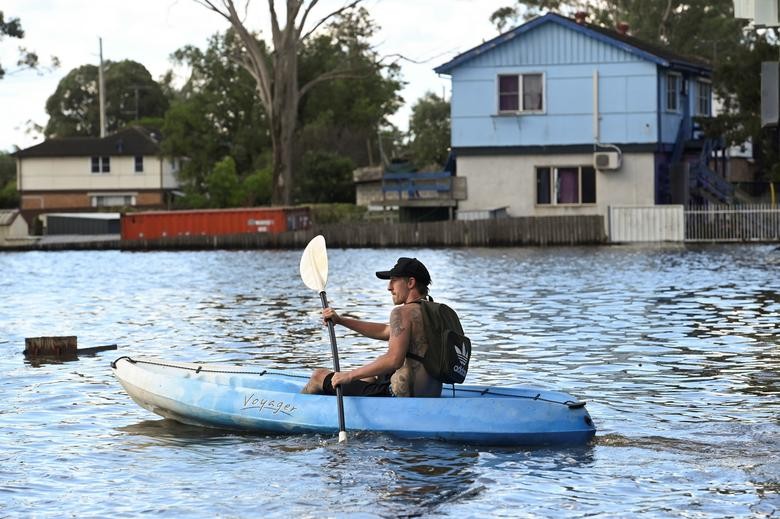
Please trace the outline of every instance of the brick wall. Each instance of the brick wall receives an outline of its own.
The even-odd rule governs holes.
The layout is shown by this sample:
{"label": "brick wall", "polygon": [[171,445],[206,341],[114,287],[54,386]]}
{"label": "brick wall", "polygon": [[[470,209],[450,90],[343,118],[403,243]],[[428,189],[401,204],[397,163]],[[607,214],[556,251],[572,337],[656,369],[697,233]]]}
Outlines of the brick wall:
{"label": "brick wall", "polygon": [[[80,210],[91,211],[95,209],[92,205],[92,197],[86,192],[22,192],[21,197],[20,208],[25,211],[46,210],[44,211],[65,210]],[[144,208],[163,208],[163,194],[157,190],[150,192],[135,192],[135,207]]]}

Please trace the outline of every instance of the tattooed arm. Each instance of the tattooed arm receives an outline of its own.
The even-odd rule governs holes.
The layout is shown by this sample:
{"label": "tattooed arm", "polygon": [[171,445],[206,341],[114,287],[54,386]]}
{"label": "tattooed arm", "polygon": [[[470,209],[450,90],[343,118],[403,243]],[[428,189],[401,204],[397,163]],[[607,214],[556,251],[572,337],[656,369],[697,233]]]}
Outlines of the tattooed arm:
{"label": "tattooed arm", "polygon": [[394,308],[391,313],[389,328],[389,346],[387,352],[382,355],[375,360],[350,372],[343,372],[335,374],[333,378],[333,384],[347,383],[353,380],[376,376],[396,372],[404,363],[409,344],[411,327],[409,305],[405,305]]}
{"label": "tattooed arm", "polygon": [[329,307],[322,310],[323,320],[331,319],[334,324],[339,324],[355,331],[367,337],[379,340],[389,340],[390,336],[390,330],[389,325],[381,323],[376,323],[350,318],[340,316],[336,311]]}

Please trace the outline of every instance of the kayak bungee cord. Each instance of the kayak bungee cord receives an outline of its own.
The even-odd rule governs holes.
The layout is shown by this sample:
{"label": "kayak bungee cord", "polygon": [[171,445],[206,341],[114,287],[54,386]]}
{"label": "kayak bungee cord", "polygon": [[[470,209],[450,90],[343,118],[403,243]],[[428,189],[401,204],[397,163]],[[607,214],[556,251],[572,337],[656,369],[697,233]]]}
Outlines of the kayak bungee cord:
{"label": "kayak bungee cord", "polygon": [[[305,375],[281,371],[269,370],[256,371],[234,370],[218,370],[204,367],[202,364],[196,368],[192,366],[186,366],[131,358],[128,356],[122,356],[111,362],[111,367],[116,369],[116,365],[119,361],[124,359],[133,364],[145,364],[169,368],[191,371],[198,373],[233,374],[266,376],[266,374],[297,378],[303,378],[308,379],[309,377]],[[563,405],[573,409],[584,407],[587,402],[567,400],[563,402],[550,399],[542,398],[540,392],[533,396],[510,394],[502,392],[489,387],[482,389],[471,389],[462,387],[458,387],[455,391],[466,393],[475,393],[481,396],[488,394],[496,396],[534,400]]]}
{"label": "kayak bungee cord", "polygon": [[135,359],[128,356],[123,356],[118,358],[111,363],[111,367],[116,369],[116,363],[124,359],[133,364],[145,364],[176,369],[188,370],[197,373],[236,374],[256,375],[261,376],[268,374],[298,378],[310,378],[306,375],[272,370],[264,370],[260,372],[240,370],[218,370],[207,368],[201,365],[196,368],[191,366],[185,366],[173,364]]}

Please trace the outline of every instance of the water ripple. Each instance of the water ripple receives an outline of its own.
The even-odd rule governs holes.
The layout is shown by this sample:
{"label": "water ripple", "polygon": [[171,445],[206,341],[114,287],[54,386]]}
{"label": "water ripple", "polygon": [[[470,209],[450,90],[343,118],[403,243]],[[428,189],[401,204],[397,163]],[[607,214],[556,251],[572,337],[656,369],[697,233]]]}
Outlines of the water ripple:
{"label": "water ripple", "polygon": [[[777,515],[780,504],[780,252],[773,246],[527,248],[389,251],[331,249],[328,298],[343,314],[376,321],[387,320],[390,300],[384,284],[373,271],[388,268],[400,254],[422,258],[433,274],[432,296],[457,308],[475,347],[469,381],[491,384],[533,385],[569,391],[586,401],[600,432],[593,444],[577,449],[494,449],[401,440],[368,433],[352,434],[346,448],[328,437],[241,434],[190,427],[157,418],[133,404],[111,376],[107,361],[118,355],[153,355],[171,359],[245,363],[302,372],[331,364],[329,341],[320,320],[319,299],[298,278],[299,251],[232,251],[159,253],[81,252],[0,254],[0,446],[0,515],[73,516],[136,516],[147,513],[178,517],[301,516],[405,517],[410,516],[570,517],[601,516],[705,517]],[[21,355],[25,336],[78,335],[80,347],[118,343],[120,351],[67,362],[26,362]],[[347,368],[373,359],[384,347],[341,328],[337,332],[342,365]]]}

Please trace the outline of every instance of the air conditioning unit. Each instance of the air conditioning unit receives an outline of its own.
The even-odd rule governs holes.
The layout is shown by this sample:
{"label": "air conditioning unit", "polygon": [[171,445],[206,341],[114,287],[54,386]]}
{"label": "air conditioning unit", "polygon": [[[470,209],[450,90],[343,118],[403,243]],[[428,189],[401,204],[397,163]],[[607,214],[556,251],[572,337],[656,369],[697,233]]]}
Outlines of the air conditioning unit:
{"label": "air conditioning unit", "polygon": [[593,164],[595,169],[600,170],[618,170],[621,166],[621,158],[619,153],[614,151],[608,152],[596,152],[593,156]]}

